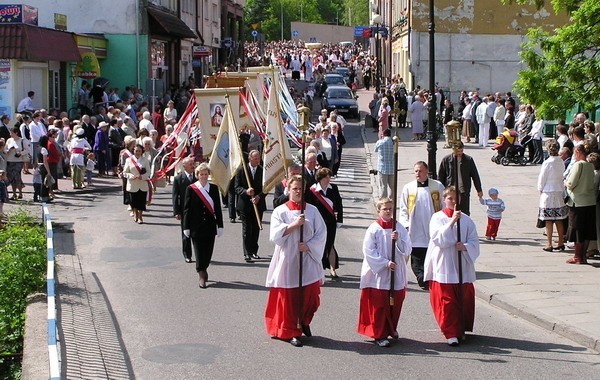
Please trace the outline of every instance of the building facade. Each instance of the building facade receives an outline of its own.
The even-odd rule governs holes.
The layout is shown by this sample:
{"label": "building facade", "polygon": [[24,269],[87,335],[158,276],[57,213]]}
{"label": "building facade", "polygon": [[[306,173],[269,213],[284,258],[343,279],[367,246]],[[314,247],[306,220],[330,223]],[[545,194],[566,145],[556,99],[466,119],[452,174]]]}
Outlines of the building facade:
{"label": "building facade", "polygon": [[[549,31],[565,24],[569,20],[566,14],[555,15],[549,4],[539,11],[534,6],[504,5],[499,0],[434,0],[435,42],[435,75],[440,87],[454,95],[462,90],[479,90],[484,93],[499,91],[510,91],[519,71],[523,68],[520,56],[520,45],[525,39],[528,28],[539,26]],[[390,30],[389,39],[382,41],[383,75],[388,80],[394,75],[399,75],[404,78],[408,88],[415,88],[418,84],[423,88],[429,88],[429,0],[372,0],[371,11],[381,15],[383,22]]]}
{"label": "building facade", "polygon": [[[76,94],[83,80],[90,82],[99,77],[109,80],[108,87],[118,88],[120,93],[129,84],[144,90],[147,95],[159,97],[170,85],[179,86],[185,83],[200,87],[204,75],[210,74],[219,64],[220,57],[227,59],[241,55],[237,42],[232,55],[222,55],[222,36],[227,35],[237,40],[240,34],[244,0],[106,0],[94,2],[47,0],[24,0],[28,3],[19,6],[29,11],[29,23],[0,16],[0,113],[14,114],[17,104],[31,89],[37,93],[34,102],[37,108],[54,108],[65,110],[76,106]],[[10,9],[0,13],[10,15],[16,11]],[[224,7],[232,11],[222,17]]]}

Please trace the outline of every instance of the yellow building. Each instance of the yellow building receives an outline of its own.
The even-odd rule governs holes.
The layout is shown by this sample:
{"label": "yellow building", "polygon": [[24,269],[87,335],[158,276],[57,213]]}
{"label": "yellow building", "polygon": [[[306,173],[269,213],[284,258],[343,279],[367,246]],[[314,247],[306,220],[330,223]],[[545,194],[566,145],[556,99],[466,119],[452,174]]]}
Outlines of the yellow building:
{"label": "yellow building", "polygon": [[[472,90],[479,89],[482,93],[510,91],[518,73],[523,67],[520,57],[520,45],[524,41],[528,28],[538,26],[546,30],[552,30],[565,24],[568,19],[566,14],[555,15],[549,4],[539,11],[534,6],[504,5],[498,0],[434,0],[435,41],[435,72],[436,82],[453,95],[463,90]],[[381,41],[382,71],[385,78],[390,78],[394,75],[400,75],[411,89],[419,85],[423,88],[429,88],[429,0],[372,0],[371,8],[372,14],[380,14],[383,24],[390,28],[389,38]]]}

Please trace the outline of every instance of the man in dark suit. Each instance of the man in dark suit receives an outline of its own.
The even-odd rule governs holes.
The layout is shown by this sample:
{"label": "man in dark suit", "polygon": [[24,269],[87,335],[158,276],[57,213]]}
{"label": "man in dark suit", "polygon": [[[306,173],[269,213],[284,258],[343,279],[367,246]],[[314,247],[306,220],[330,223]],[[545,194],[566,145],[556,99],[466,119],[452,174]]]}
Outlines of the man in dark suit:
{"label": "man in dark suit", "polygon": [[260,259],[257,253],[259,248],[258,243],[260,230],[259,223],[256,217],[254,209],[254,205],[256,205],[260,219],[262,220],[262,215],[266,208],[266,195],[262,193],[263,168],[259,165],[260,161],[260,153],[256,150],[251,150],[248,155],[249,163],[247,167],[250,183],[248,183],[243,167],[237,173],[235,179],[235,191],[237,195],[236,209],[240,216],[242,222],[243,242],[244,257],[247,262],[252,262],[253,259]]}
{"label": "man in dark suit", "polygon": [[312,185],[316,183],[316,175],[317,155],[314,153],[309,153],[306,157],[305,162],[305,166],[303,172],[305,179],[305,189],[309,189]]}
{"label": "man in dark suit", "polygon": [[95,126],[91,124],[90,116],[86,115],[84,115],[81,120],[81,126],[85,132],[85,137],[88,142],[92,146],[94,146],[95,140],[95,136],[97,131]]}
{"label": "man in dark suit", "polygon": [[[470,205],[469,201],[472,181],[477,191],[479,198],[483,195],[480,177],[473,158],[463,153],[465,145],[461,142],[457,142],[454,147],[454,152],[443,158],[440,164],[438,172],[438,180],[446,187],[451,185],[455,186],[460,193],[460,210],[465,214],[470,215]],[[454,184],[454,178],[455,162],[458,159],[459,174],[458,179],[458,184]]]}
{"label": "man in dark suit", "polygon": [[183,214],[185,194],[187,187],[196,181],[194,174],[194,162],[192,158],[187,157],[182,160],[183,171],[175,177],[173,181],[172,192],[173,213],[175,218],[181,222],[182,236],[182,243],[183,255],[186,263],[191,263],[192,252],[191,239],[183,234]]}

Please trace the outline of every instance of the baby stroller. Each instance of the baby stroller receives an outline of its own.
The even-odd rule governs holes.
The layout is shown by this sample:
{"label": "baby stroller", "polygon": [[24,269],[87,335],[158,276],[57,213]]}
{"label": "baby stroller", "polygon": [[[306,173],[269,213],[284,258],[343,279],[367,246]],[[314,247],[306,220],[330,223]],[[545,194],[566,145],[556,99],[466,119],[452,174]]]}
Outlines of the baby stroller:
{"label": "baby stroller", "polygon": [[512,130],[505,130],[496,138],[496,142],[491,148],[497,151],[491,159],[491,160],[497,164],[502,164],[504,167],[512,163],[518,164],[523,166],[527,165],[528,161],[524,154],[526,149],[517,141],[518,135],[516,131]]}

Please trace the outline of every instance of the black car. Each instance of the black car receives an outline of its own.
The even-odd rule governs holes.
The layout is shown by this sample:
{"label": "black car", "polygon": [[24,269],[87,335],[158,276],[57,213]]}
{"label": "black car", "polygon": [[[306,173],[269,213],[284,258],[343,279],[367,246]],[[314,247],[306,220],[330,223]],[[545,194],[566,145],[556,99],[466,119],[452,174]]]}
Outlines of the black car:
{"label": "black car", "polygon": [[345,117],[354,118],[359,118],[359,111],[356,99],[357,99],[349,88],[344,85],[333,85],[327,88],[321,102],[321,106],[329,112],[333,110],[337,110],[337,112]]}
{"label": "black car", "polygon": [[329,74],[325,74],[323,80],[316,84],[315,88],[317,96],[322,97],[328,87],[334,85],[347,85],[346,81],[342,75],[331,73],[327,73]]}
{"label": "black car", "polygon": [[338,67],[334,70],[339,74],[342,75],[346,82],[347,83],[351,82],[350,81],[350,72],[348,67]]}

